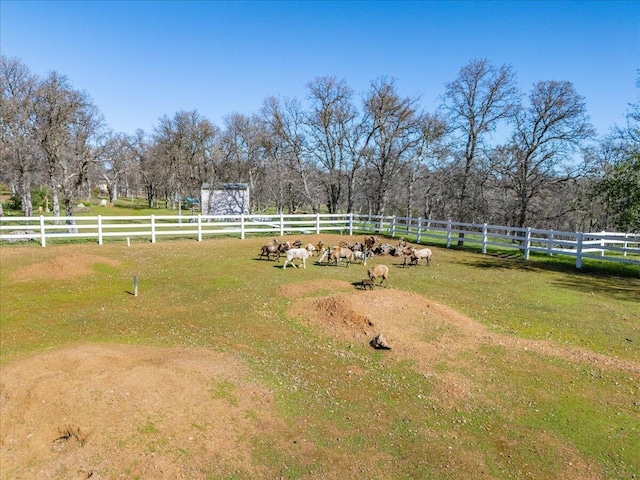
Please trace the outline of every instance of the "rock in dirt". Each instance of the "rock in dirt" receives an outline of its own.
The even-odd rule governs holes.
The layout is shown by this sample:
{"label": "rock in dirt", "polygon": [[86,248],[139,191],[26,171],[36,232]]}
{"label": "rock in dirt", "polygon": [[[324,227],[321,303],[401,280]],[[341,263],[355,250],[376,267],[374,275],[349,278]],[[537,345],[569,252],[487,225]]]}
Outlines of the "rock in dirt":
{"label": "rock in dirt", "polygon": [[379,334],[370,341],[370,345],[374,348],[377,349],[390,349],[392,348],[389,344],[385,337],[384,338],[383,334]]}

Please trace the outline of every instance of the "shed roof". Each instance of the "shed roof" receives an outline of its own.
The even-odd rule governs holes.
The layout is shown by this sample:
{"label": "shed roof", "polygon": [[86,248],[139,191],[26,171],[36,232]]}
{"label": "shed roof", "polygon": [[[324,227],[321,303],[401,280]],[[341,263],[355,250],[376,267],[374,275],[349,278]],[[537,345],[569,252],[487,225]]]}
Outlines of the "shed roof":
{"label": "shed roof", "polygon": [[[249,188],[249,184],[245,183],[220,183],[214,185],[214,190],[246,190]],[[212,189],[209,183],[202,183],[202,190],[210,190]]]}

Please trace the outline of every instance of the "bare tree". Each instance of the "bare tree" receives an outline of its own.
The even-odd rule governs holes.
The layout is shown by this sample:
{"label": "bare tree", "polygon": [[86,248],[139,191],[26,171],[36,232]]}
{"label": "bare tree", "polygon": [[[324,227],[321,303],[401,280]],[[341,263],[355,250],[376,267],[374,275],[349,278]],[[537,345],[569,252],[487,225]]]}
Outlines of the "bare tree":
{"label": "bare tree", "polygon": [[157,197],[159,186],[162,181],[162,172],[158,165],[159,162],[155,162],[153,156],[151,139],[143,130],[138,129],[133,136],[129,137],[129,148],[131,149],[133,157],[133,166],[132,177],[135,178],[135,183],[140,189],[144,191],[149,208],[153,207],[154,200],[157,201]]}
{"label": "bare tree", "polygon": [[166,200],[172,202],[174,209],[177,202],[180,209],[181,200],[189,195],[198,196],[203,183],[212,177],[212,169],[216,169],[211,157],[214,143],[219,136],[219,129],[196,111],[179,111],[171,118],[165,116],[161,118],[159,124],[155,129],[152,149],[155,166],[160,168],[163,173],[160,177],[162,181],[158,187],[163,189]]}
{"label": "bare tree", "polygon": [[[414,194],[415,187],[421,175],[425,177],[424,186],[425,190],[431,190],[434,188],[434,184],[426,178],[445,152],[445,148],[442,144],[443,138],[447,131],[446,123],[439,115],[423,114],[420,118],[420,136],[414,148],[414,151],[407,164],[408,176],[406,183],[407,190],[406,201],[406,216],[410,218],[413,214]],[[426,191],[422,198],[426,201],[428,197],[429,193]],[[426,204],[422,211],[427,211]]]}
{"label": "bare tree", "polygon": [[35,115],[34,136],[41,150],[44,167],[52,193],[53,214],[58,217],[60,213],[59,194],[63,196],[67,216],[74,216],[74,203],[86,184],[90,169],[96,160],[93,144],[103,127],[103,119],[87,94],[73,89],[67,78],[53,71],[45,80],[40,83],[36,91],[34,106]]}
{"label": "bare tree", "polygon": [[259,205],[263,196],[261,192],[264,181],[264,170],[263,125],[257,116],[247,116],[235,113],[225,117],[225,127],[221,141],[221,155],[222,159],[218,169],[221,173],[224,172],[226,181],[238,182],[239,181],[248,183],[252,193],[250,197],[252,211],[259,209]]}
{"label": "bare tree", "polygon": [[325,194],[326,202],[329,213],[336,213],[342,200],[345,176],[345,168],[349,160],[350,153],[349,146],[349,138],[352,134],[357,113],[352,101],[353,92],[348,86],[345,80],[338,80],[334,77],[320,77],[307,84],[311,106],[310,111],[307,117],[309,155],[321,169],[320,176],[320,181]]}
{"label": "bare tree", "polygon": [[62,162],[64,182],[62,184],[65,202],[65,208],[67,216],[73,216],[76,201],[83,196],[90,200],[91,192],[91,185],[97,177],[99,169],[99,160],[107,138],[104,132],[104,120],[98,109],[86,96],[87,101],[78,109],[70,126],[71,140],[70,150],[71,162]]}
{"label": "bare tree", "polygon": [[101,179],[105,183],[110,202],[115,203],[118,197],[121,181],[134,171],[135,159],[135,153],[133,146],[132,139],[124,134],[111,134],[106,140],[101,152],[100,157],[102,167],[101,172]]}
{"label": "bare tree", "polygon": [[[31,197],[31,190],[34,182],[40,177],[38,166],[38,151],[33,135],[34,113],[33,105],[37,78],[31,74],[27,66],[18,59],[0,55],[0,87],[2,94],[0,101],[0,173],[0,181],[6,182],[12,186],[12,190],[21,197],[22,211],[25,216],[31,216],[33,212]],[[0,203],[0,214],[2,214],[2,208]]]}
{"label": "bare tree", "polygon": [[515,116],[515,130],[505,156],[506,162],[501,165],[503,176],[508,182],[508,188],[512,191],[515,198],[516,226],[522,227],[527,224],[528,216],[532,208],[532,200],[554,184],[575,180],[585,173],[589,165],[573,157],[579,152],[585,141],[595,134],[588,117],[584,100],[575,90],[571,82],[545,81],[535,84],[529,96],[529,104],[517,110]]}
{"label": "bare tree", "polygon": [[370,194],[371,210],[376,215],[384,215],[392,188],[404,164],[420,142],[422,132],[421,127],[421,118],[416,114],[417,100],[410,98],[401,98],[397,93],[394,81],[387,78],[381,77],[371,83],[370,89],[364,101],[364,108],[368,120],[367,124],[370,140],[364,150],[370,184],[367,189]]}
{"label": "bare tree", "polygon": [[457,205],[455,215],[458,221],[473,221],[473,212],[476,206],[472,200],[472,179],[478,166],[478,157],[486,146],[487,137],[495,130],[500,121],[510,118],[514,112],[517,100],[517,91],[514,74],[510,66],[494,67],[486,59],[472,61],[460,70],[458,78],[446,85],[443,108],[447,115],[448,122],[454,135],[453,145],[462,145],[462,148],[454,148],[455,177],[451,179],[451,185],[455,190]]}
{"label": "bare tree", "polygon": [[[616,126],[608,136],[602,142],[601,150],[611,153],[605,159],[602,176],[592,189],[590,197],[601,201],[604,205],[605,210],[608,214],[605,225],[625,231],[640,231],[640,96],[635,104],[631,104],[626,116],[626,124],[622,126]],[[640,87],[640,76],[637,81],[637,86]]]}
{"label": "bare tree", "polygon": [[262,110],[262,116],[265,126],[265,143],[268,147],[269,156],[278,166],[294,174],[294,178],[282,176],[284,172],[280,173],[280,183],[285,180],[286,184],[275,185],[271,188],[276,189],[287,198],[290,210],[295,211],[300,202],[297,198],[301,197],[311,205],[315,214],[319,209],[319,196],[313,180],[315,171],[305,155],[307,148],[305,144],[304,127],[305,115],[299,102],[295,99],[282,101],[274,97],[270,97],[265,100]]}

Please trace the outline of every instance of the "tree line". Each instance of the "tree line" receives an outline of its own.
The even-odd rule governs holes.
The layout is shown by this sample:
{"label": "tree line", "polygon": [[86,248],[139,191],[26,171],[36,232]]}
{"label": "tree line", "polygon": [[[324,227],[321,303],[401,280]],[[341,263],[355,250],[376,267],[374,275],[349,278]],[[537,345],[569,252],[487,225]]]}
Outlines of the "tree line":
{"label": "tree line", "polygon": [[309,81],[304,99],[271,96],[265,99],[259,111],[250,115],[230,113],[219,127],[195,110],[162,116],[151,132],[122,133],[111,130],[88,93],[75,89],[67,77],[55,71],[38,78],[19,58],[0,56],[1,107],[0,182],[7,186],[26,217],[34,214],[34,192],[45,192],[54,215],[73,216],[78,203],[102,188],[112,203],[120,196],[145,196],[150,207],[161,204],[174,207],[186,197],[198,197],[202,184],[247,183],[250,187],[252,212],[355,212],[376,215],[395,215],[564,230],[640,230],[640,100],[628,108],[625,125],[612,127],[608,134],[598,138],[590,122],[585,101],[570,81],[538,81],[525,93],[518,87],[514,70],[508,65],[496,66],[486,59],[474,59],[460,69],[457,77],[444,85],[440,106],[433,112],[425,112],[418,97],[400,96],[395,79],[383,76],[371,81],[367,90],[357,95],[345,81],[329,75]]}

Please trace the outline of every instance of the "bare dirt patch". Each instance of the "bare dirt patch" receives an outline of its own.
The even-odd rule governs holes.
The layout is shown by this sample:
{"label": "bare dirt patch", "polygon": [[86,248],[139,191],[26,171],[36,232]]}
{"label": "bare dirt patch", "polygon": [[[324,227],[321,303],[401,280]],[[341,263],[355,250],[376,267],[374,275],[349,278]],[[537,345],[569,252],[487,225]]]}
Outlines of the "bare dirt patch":
{"label": "bare dirt patch", "polygon": [[67,478],[203,478],[204,472],[228,474],[238,470],[255,477],[260,477],[261,467],[251,462],[251,439],[257,435],[282,427],[271,412],[273,398],[269,391],[251,381],[244,365],[233,357],[201,349],[86,345],[61,349],[38,355],[2,367],[0,394],[1,417],[0,470],[2,478],[12,479]]}
{"label": "bare dirt patch", "polygon": [[119,266],[120,262],[111,258],[88,254],[69,253],[62,256],[58,256],[47,261],[27,266],[19,269],[11,274],[12,279],[18,281],[26,281],[47,279],[56,280],[61,280],[72,277],[87,275],[93,273],[93,267],[97,264],[104,264],[115,267]]}

